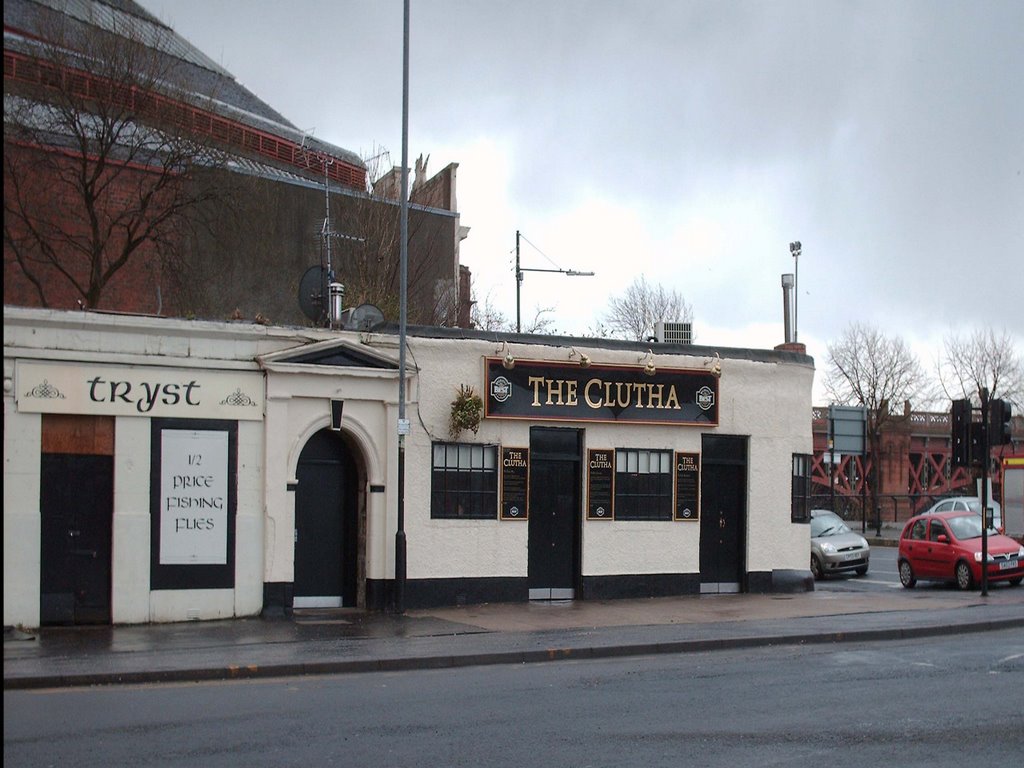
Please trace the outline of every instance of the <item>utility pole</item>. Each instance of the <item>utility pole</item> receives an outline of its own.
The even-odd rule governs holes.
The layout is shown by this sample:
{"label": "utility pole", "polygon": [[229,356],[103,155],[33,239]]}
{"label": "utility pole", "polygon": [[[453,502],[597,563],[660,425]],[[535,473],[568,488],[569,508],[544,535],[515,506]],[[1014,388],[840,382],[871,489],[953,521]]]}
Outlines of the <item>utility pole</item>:
{"label": "utility pole", "polygon": [[990,400],[988,388],[983,386],[980,390],[982,423],[982,489],[981,493],[982,533],[981,596],[988,596],[988,474],[990,454],[989,417]]}
{"label": "utility pole", "polygon": [[591,271],[579,271],[571,269],[552,269],[522,268],[520,265],[520,244],[521,234],[519,230],[516,231],[516,246],[515,250],[516,258],[515,267],[516,289],[516,329],[517,333],[521,333],[521,288],[524,272],[540,272],[564,274],[569,277],[594,276],[595,273]]}

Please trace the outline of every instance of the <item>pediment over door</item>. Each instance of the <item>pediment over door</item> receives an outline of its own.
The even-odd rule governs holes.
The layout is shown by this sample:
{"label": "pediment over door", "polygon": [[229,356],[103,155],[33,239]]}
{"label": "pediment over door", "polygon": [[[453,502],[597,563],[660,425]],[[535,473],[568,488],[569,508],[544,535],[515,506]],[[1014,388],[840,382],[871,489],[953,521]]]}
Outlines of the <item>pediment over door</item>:
{"label": "pediment over door", "polygon": [[302,365],[387,370],[398,370],[399,366],[397,362],[389,357],[361,346],[342,341],[332,341],[313,344],[272,353],[260,357],[260,362],[269,367],[280,365]]}

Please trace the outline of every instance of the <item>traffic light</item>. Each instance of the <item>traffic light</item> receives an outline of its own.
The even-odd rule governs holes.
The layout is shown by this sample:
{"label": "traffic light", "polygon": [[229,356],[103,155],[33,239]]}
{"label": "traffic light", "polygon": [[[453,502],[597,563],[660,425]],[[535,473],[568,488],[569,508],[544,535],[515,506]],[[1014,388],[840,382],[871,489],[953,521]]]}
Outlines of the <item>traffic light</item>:
{"label": "traffic light", "polygon": [[952,426],[951,436],[952,444],[952,462],[954,467],[969,467],[971,462],[971,430],[972,408],[970,399],[952,400],[951,418]]}
{"label": "traffic light", "polygon": [[1011,404],[1001,399],[994,399],[989,402],[989,445],[1002,445],[1011,443],[1011,419],[1012,411]]}

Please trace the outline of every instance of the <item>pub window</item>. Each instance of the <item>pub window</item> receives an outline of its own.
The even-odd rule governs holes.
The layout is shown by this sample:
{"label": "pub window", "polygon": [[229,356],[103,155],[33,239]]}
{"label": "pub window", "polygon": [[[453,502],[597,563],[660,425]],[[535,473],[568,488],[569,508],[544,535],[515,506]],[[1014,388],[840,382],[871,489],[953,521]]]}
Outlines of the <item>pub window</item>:
{"label": "pub window", "polygon": [[615,496],[615,518],[619,520],[672,520],[672,451],[617,449],[615,453],[616,465]]}
{"label": "pub window", "polygon": [[810,505],[811,472],[812,457],[806,454],[792,454],[792,461],[791,522],[802,523],[807,523],[810,519],[809,509]]}
{"label": "pub window", "polygon": [[432,449],[431,516],[436,519],[495,519],[497,515],[498,495],[497,446],[473,444],[434,442]]}

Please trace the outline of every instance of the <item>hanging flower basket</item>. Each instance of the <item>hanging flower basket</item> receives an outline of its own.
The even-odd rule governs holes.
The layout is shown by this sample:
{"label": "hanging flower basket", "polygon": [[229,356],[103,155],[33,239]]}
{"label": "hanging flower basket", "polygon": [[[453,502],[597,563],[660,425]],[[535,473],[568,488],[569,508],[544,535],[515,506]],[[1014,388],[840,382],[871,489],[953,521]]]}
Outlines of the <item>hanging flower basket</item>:
{"label": "hanging flower basket", "polygon": [[471,386],[463,384],[460,388],[457,397],[452,401],[449,425],[449,435],[454,441],[465,430],[469,430],[476,434],[480,426],[483,404],[481,397],[477,394]]}

